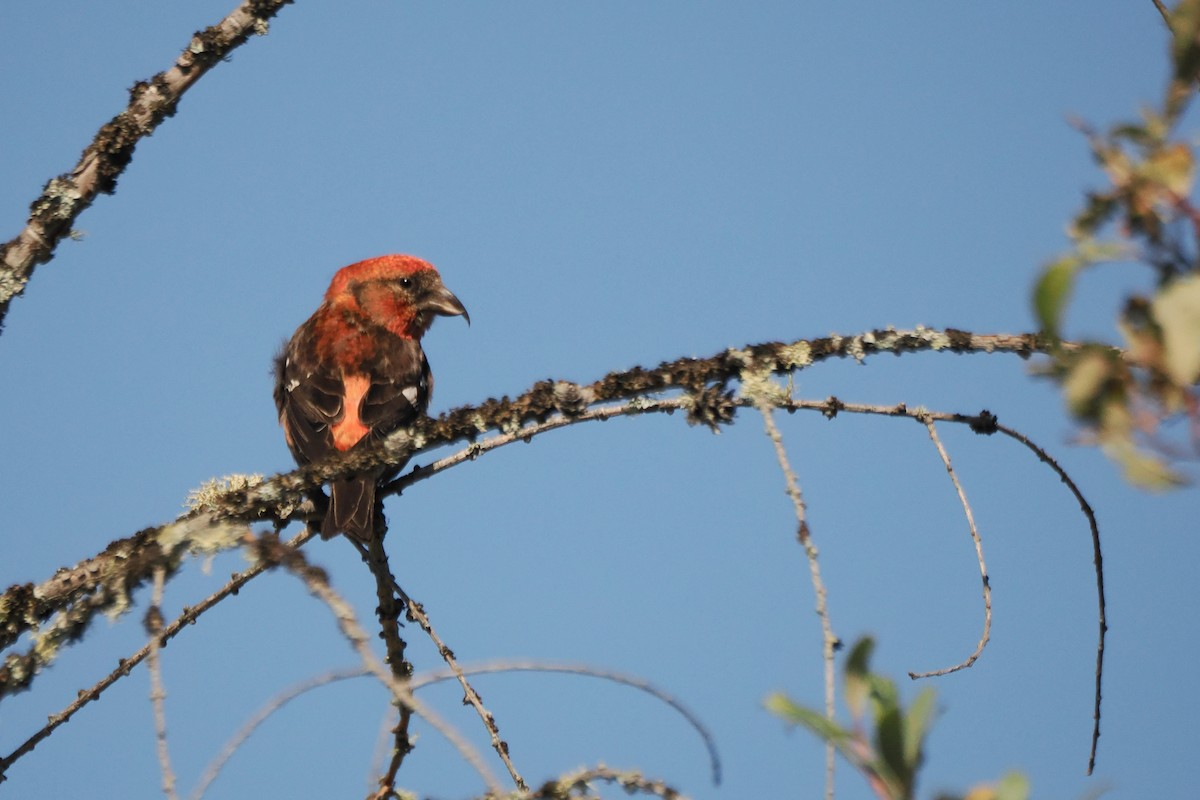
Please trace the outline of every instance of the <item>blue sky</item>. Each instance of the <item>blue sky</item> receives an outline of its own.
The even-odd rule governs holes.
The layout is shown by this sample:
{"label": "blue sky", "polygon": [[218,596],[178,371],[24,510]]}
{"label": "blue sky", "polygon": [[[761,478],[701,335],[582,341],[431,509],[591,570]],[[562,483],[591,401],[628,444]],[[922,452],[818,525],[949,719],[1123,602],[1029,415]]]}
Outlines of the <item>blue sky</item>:
{"label": "blue sky", "polygon": [[[920,324],[998,333],[1030,329],[1029,288],[1040,265],[1066,246],[1061,228],[1099,177],[1069,115],[1109,125],[1159,97],[1165,74],[1165,32],[1151,2],[1016,2],[1001,4],[661,3],[298,3],[201,81],[136,156],[113,197],[101,197],[11,310],[0,343],[2,440],[0,584],[42,579],[142,527],[175,518],[187,493],[211,476],[290,469],[271,400],[270,357],[315,306],[337,267],[397,250],[429,258],[471,312],[472,327],[446,319],[427,338],[440,410],[522,390],[540,378],[590,381],[609,371],[752,343]],[[524,675],[476,681],[531,783],[597,760],[658,774],[697,798],[819,794],[824,754],[806,733],[786,730],[760,707],[771,690],[821,703],[820,633],[789,503],[760,419],[746,413],[718,437],[673,417],[622,420],[560,431],[450,471],[388,502],[393,569],[463,661],[524,657],[592,664],[644,676],[682,699],[713,729],[725,761],[725,785],[710,787],[702,747],[678,717],[638,693],[578,677]],[[941,717],[930,741],[922,797],[1023,768],[1040,797],[1169,797],[1186,795],[1197,742],[1192,572],[1198,556],[1194,489],[1160,497],[1131,490],[1094,450],[1077,447],[1057,396],[1016,357],[928,355],[822,365],[797,376],[798,395],[997,414],[1057,455],[1096,507],[1104,535],[1111,621],[1098,774],[1084,777],[1091,720],[1096,605],[1086,524],[1058,479],[1014,443],[942,429],[981,529],[994,591],[994,640],[974,669],[936,681]],[[982,618],[974,554],[953,489],[922,428],[910,422],[797,414],[779,421],[807,498],[839,636],[877,635],[876,666],[894,675],[956,663],[974,647]],[[113,3],[8,6],[0,16],[0,236],[15,236],[45,179],[69,169],[98,127],[124,105],[128,86],[170,65],[193,31],[220,20],[233,2]],[[168,724],[182,790],[188,791],[226,738],[267,698],[293,682],[354,661],[325,610],[284,574],[259,579],[164,650]],[[366,680],[332,686],[292,704],[237,755],[209,797],[359,795],[387,697]],[[110,796],[152,796],[159,787],[146,673],[139,670],[10,770],[11,797],[103,790]],[[0,751],[6,752],[143,642],[136,611],[97,629],[0,714]],[[434,798],[475,795],[480,784],[437,735],[425,728],[400,783]],[[1070,334],[1109,335],[1114,306],[1147,276],[1117,269],[1089,274],[1067,324]],[[373,584],[349,547],[335,540],[309,549],[370,622]],[[166,590],[169,615],[207,595],[243,562],[233,555],[188,567]],[[484,748],[480,725],[449,686],[426,696]],[[433,648],[409,629],[417,671],[442,666]],[[841,769],[839,797],[868,797],[860,779]]]}

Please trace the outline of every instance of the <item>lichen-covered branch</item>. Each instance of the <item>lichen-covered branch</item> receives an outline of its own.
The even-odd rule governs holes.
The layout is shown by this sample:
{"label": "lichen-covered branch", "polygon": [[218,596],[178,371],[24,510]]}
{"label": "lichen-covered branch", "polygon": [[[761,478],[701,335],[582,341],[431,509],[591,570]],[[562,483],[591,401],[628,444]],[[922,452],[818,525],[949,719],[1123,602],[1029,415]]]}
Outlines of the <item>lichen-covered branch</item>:
{"label": "lichen-covered branch", "polygon": [[[27,653],[7,655],[0,669],[0,696],[26,688],[40,667],[51,662],[60,645],[80,638],[97,612],[118,613],[128,607],[130,593],[150,580],[157,565],[165,565],[168,579],[180,559],[190,552],[213,552],[234,547],[247,521],[264,520],[283,522],[306,516],[305,494],[328,480],[405,461],[418,454],[461,440],[471,441],[464,460],[497,444],[476,441],[482,433],[499,430],[500,444],[533,436],[534,432],[602,416],[682,409],[690,422],[715,427],[731,421],[738,405],[731,387],[749,374],[792,373],[834,357],[864,358],[877,353],[899,354],[926,351],[965,353],[1010,352],[1024,357],[1048,349],[1048,342],[1032,334],[975,334],[963,331],[919,328],[907,331],[877,330],[854,336],[766,343],[723,351],[708,358],[688,358],[612,373],[588,385],[543,380],[516,398],[489,399],[476,406],[463,407],[395,433],[378,446],[266,479],[246,480],[223,491],[209,492],[190,513],[171,523],[113,542],[103,553],[57,573],[41,585],[21,584],[0,595],[0,648],[12,645],[23,633],[36,631],[34,647]],[[682,393],[665,404],[651,396],[674,390]],[[414,480],[427,476],[420,467],[413,468]],[[401,482],[395,482],[387,491],[395,492]]]}
{"label": "lichen-covered branch", "polygon": [[293,0],[246,0],[219,23],[195,34],[172,66],[146,81],[139,81],[131,88],[129,105],[99,130],[72,171],[48,180],[41,195],[31,204],[27,225],[14,239],[0,246],[0,331],[12,299],[22,294],[36,267],[51,260],[59,241],[70,235],[74,222],[100,194],[113,194],[118,178],[131,161],[136,145],[176,112],[181,96],[207,72],[253,35],[266,33],[269,20]]}
{"label": "lichen-covered branch", "polygon": [[[50,715],[45,725],[29,737],[11,753],[0,759],[0,783],[4,782],[6,770],[16,761],[30,752],[84,706],[96,700],[119,679],[129,675],[133,668],[149,657],[153,645],[149,642],[127,658],[120,659],[116,668],[91,687],[78,693],[74,700],[60,712]],[[184,608],[181,614],[162,629],[157,638],[163,645],[186,627],[195,623],[199,616],[229,596],[236,594],[249,581],[266,570],[269,565],[261,562],[241,572],[233,574],[228,582],[219,590],[195,605]],[[289,540],[288,547],[299,548],[315,534],[306,527],[301,533]],[[243,526],[243,532],[249,532],[248,526]]]}
{"label": "lichen-covered branch", "polygon": [[645,778],[638,770],[620,771],[601,764],[595,767],[582,769],[546,783],[528,797],[532,800],[590,800],[597,797],[591,789],[590,783],[599,782],[618,785],[626,794],[642,794],[659,797],[665,800],[687,800],[684,795],[661,780]]}

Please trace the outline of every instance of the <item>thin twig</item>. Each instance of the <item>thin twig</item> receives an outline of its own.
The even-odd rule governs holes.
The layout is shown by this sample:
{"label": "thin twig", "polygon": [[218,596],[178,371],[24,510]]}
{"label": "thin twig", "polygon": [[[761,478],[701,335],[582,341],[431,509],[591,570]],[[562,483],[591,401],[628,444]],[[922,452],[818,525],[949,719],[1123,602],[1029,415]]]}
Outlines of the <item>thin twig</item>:
{"label": "thin twig", "polygon": [[[656,686],[635,676],[581,665],[531,661],[498,661],[477,665],[469,665],[459,668],[464,675],[475,675],[517,672],[560,673],[593,677],[632,687],[647,693],[668,705],[682,716],[699,734],[708,753],[714,785],[720,785],[721,767],[718,753],[711,733],[695,714],[680,701]],[[292,686],[272,698],[250,717],[226,743],[206,769],[197,786],[190,796],[190,800],[199,800],[235,753],[269,717],[295,699],[306,693],[335,682],[372,675],[365,668],[356,667],[328,672]],[[410,683],[411,690],[415,692],[427,686],[457,678],[456,672],[449,670],[415,676]],[[385,736],[390,725],[386,724],[380,734]]]}
{"label": "thin twig", "polygon": [[[796,475],[790,466],[781,434],[773,419],[773,410],[766,399],[759,394],[755,399],[763,418],[766,431],[773,444],[777,459],[786,481],[786,491],[793,504],[797,521],[797,537],[805,552],[816,599],[816,612],[820,619],[823,637],[824,686],[826,719],[833,721],[835,710],[834,654],[839,642],[833,632],[828,610],[826,589],[821,575],[818,558],[819,552],[812,539],[806,519],[806,508]],[[826,746],[826,781],[825,794],[826,800],[832,800],[834,793],[835,748],[830,741]]]}
{"label": "thin twig", "polygon": [[1001,424],[996,424],[997,430],[1024,445],[1055,472],[1075,497],[1089,524],[1093,553],[1093,561],[1096,579],[1098,610],[1098,637],[1094,683],[1093,726],[1087,771],[1090,776],[1094,769],[1100,733],[1103,667],[1107,629],[1106,616],[1106,600],[1104,584],[1103,559],[1098,524],[1095,513],[1077,485],[1060,465],[1042,448],[1020,432]]}
{"label": "thin twig", "polygon": [[301,695],[320,687],[334,682],[372,675],[362,666],[354,668],[332,671],[315,677],[287,689],[274,697],[245,722],[225,744],[203,773],[196,787],[189,796],[189,800],[200,800],[210,785],[219,775],[224,766],[249,737],[273,714]]}
{"label": "thin twig", "polygon": [[[848,403],[831,396],[826,401],[802,401],[788,398],[785,408],[818,411],[831,418],[842,412],[890,416],[907,416],[915,419],[926,418],[937,421],[968,425],[974,431],[985,435],[998,432],[1020,443],[1057,474],[1075,498],[1088,523],[1092,545],[1098,608],[1097,616],[1098,634],[1094,688],[1093,725],[1087,772],[1090,776],[1094,769],[1100,732],[1103,666],[1107,631],[1106,610],[1106,599],[1101,542],[1098,524],[1094,511],[1075,482],[1061,466],[1041,447],[1024,434],[1008,426],[999,423],[990,412],[984,411],[977,415],[952,414],[911,409],[904,404],[888,406]],[[750,405],[750,401],[743,401],[738,405]]]}
{"label": "thin twig", "polygon": [[982,548],[981,538],[978,532],[971,507],[947,453],[938,435],[933,420],[926,416],[922,420],[952,482],[964,511],[974,545],[981,576],[984,611],[984,622],[981,637],[973,653],[961,663],[937,670],[919,673],[910,671],[908,676],[913,679],[941,676],[971,667],[979,657],[989,640],[992,617],[991,592],[989,579]]}
{"label": "thin twig", "polygon": [[1151,0],[1161,15],[1169,30],[1171,30],[1171,26],[1170,11],[1161,0]]}
{"label": "thin twig", "polygon": [[417,622],[431,639],[453,675],[458,681],[464,692],[464,701],[472,706],[484,724],[489,734],[491,745],[501,759],[518,789],[522,791],[528,791],[527,785],[510,758],[508,743],[500,738],[498,726],[492,713],[486,709],[479,694],[466,678],[466,673],[458,664],[453,652],[441,639],[432,626],[422,604],[411,600],[397,585],[396,589],[405,598],[411,620]]}
{"label": "thin twig", "polygon": [[358,655],[363,666],[391,691],[394,702],[407,707],[421,717],[451,743],[465,760],[480,775],[491,794],[502,795],[503,789],[476,749],[437,713],[416,699],[406,682],[397,680],[371,649],[369,636],[358,622],[352,606],[331,587],[324,570],[309,565],[302,552],[281,545],[272,533],[258,537],[248,536],[247,543],[258,558],[274,565],[282,566],[302,580],[311,593],[329,607],[341,632]]}
{"label": "thin twig", "polygon": [[[469,665],[460,669],[465,675],[476,675],[515,672],[561,673],[599,678],[638,689],[665,703],[681,715],[702,739],[709,758],[711,777],[714,786],[719,786],[722,779],[721,763],[713,736],[701,720],[679,700],[665,691],[638,677],[619,672],[582,665],[532,661],[499,661],[478,665]],[[425,686],[458,677],[455,671],[440,671],[426,674],[415,678],[412,684],[414,691]]]}
{"label": "thin twig", "polygon": [[155,727],[157,756],[162,774],[162,789],[167,798],[174,800],[178,797],[175,786],[176,781],[170,759],[165,716],[165,691],[162,679],[159,652],[161,645],[160,635],[163,619],[161,610],[165,581],[165,569],[161,567],[155,569],[151,604],[146,616],[146,626],[149,637],[149,650],[147,661],[151,685],[150,699],[152,704]]}
{"label": "thin twig", "polygon": [[[380,597],[399,598],[407,609],[408,619],[417,623],[430,638],[464,691],[464,701],[472,706],[488,731],[492,747],[501,759],[518,789],[522,791],[528,791],[526,783],[511,760],[507,742],[501,739],[493,714],[484,707],[481,696],[470,684],[458,664],[452,649],[448,647],[433,628],[422,604],[412,599],[398,583],[390,571],[372,566],[372,571],[377,580],[377,589]],[[395,754],[388,770],[380,782],[384,786],[393,785],[400,763]],[[364,558],[377,558],[375,541],[369,551],[360,545],[359,549],[365,553]],[[407,722],[402,708],[399,728],[407,729]],[[382,550],[381,541],[377,548]],[[386,554],[383,561],[386,567]]]}

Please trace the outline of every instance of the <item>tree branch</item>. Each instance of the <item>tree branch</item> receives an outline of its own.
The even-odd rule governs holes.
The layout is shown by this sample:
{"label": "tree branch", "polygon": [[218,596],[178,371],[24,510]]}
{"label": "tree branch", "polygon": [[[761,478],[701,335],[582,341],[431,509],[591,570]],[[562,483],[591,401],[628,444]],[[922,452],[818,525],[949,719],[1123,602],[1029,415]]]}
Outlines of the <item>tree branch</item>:
{"label": "tree branch", "polygon": [[172,67],[132,86],[128,107],[99,129],[72,171],[49,180],[40,195],[31,205],[27,225],[14,239],[0,246],[0,332],[12,299],[22,294],[36,267],[51,260],[59,241],[70,235],[75,221],[100,195],[115,193],[117,179],[130,163],[136,145],[176,111],[181,96],[207,72],[255,34],[266,34],[269,20],[293,0],[245,0],[221,22],[195,34]]}

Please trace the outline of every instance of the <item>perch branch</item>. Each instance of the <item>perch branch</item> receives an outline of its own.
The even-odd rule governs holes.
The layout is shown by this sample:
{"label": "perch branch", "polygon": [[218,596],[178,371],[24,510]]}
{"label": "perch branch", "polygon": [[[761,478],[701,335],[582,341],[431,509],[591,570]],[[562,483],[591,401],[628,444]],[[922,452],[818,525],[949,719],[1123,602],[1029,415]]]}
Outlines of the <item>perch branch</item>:
{"label": "perch branch", "polygon": [[[145,529],[131,537],[114,541],[103,553],[60,571],[44,583],[13,585],[0,596],[0,648],[8,647],[24,632],[37,629],[57,611],[71,611],[63,641],[73,641],[83,634],[97,611],[121,611],[130,592],[147,582],[166,553],[173,557],[200,535],[212,538],[227,520],[285,522],[295,518],[307,493],[329,480],[401,463],[418,454],[462,440],[473,442],[490,429],[501,431],[501,440],[486,447],[472,444],[453,463],[469,460],[488,449],[579,421],[659,410],[686,410],[689,421],[714,425],[731,420],[735,405],[726,386],[747,372],[789,374],[832,358],[863,359],[873,354],[936,351],[959,353],[1009,352],[1024,357],[1050,349],[1047,341],[1033,334],[976,334],[952,329],[936,330],[918,327],[912,330],[877,330],[858,335],[762,344],[727,350],[705,359],[683,358],[650,369],[639,367],[610,374],[588,386],[543,380],[516,398],[491,399],[417,422],[412,428],[395,432],[379,445],[210,495],[201,506],[166,526]],[[0,670],[0,695],[26,687],[36,670],[6,663]],[[411,473],[386,487],[388,494],[429,475],[416,466]],[[677,403],[662,403],[646,396],[675,389],[685,393]],[[593,405],[630,401],[599,414],[585,414]]]}

